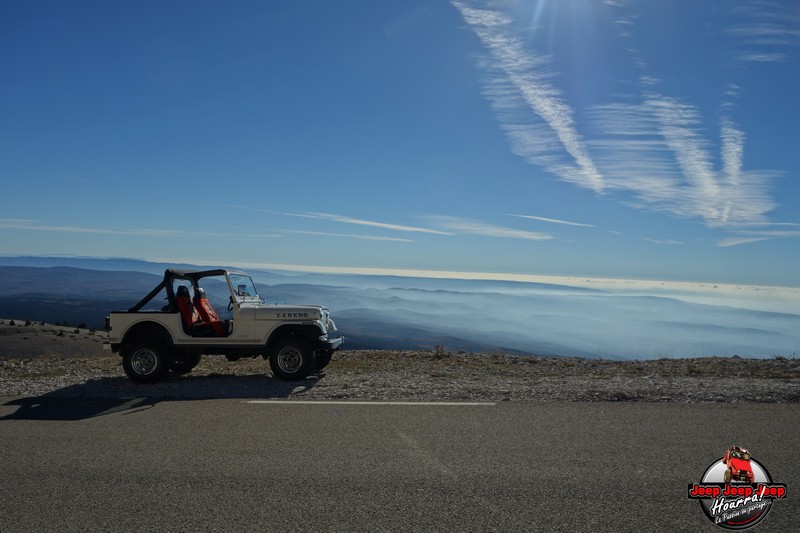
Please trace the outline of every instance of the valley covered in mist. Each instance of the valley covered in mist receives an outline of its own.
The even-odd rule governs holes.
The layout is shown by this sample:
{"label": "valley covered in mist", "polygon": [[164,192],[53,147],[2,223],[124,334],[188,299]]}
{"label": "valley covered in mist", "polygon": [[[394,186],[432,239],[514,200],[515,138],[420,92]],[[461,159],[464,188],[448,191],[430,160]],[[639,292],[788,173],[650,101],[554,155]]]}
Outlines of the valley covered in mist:
{"label": "valley covered in mist", "polygon": [[[320,301],[329,306],[343,334],[355,335],[359,342],[399,349],[430,346],[434,342],[453,350],[480,348],[536,354],[629,359],[646,359],[666,357],[740,356],[755,357],[792,356],[800,350],[800,315],[786,310],[799,295],[790,289],[769,311],[771,294],[764,297],[750,288],[740,288],[740,296],[717,286],[685,293],[667,288],[648,290],[637,288],[605,289],[521,282],[433,279],[369,276],[327,276],[304,275],[291,284],[284,281],[263,287],[264,297],[272,303]],[[259,272],[258,281],[265,281]]]}
{"label": "valley covered in mist", "polygon": [[[558,284],[526,282],[332,274],[304,274],[250,270],[266,303],[320,304],[329,307],[341,334],[347,338],[345,349],[432,349],[439,345],[446,350],[633,359],[717,356],[768,357],[794,357],[800,349],[800,289],[664,284]],[[158,283],[167,265],[121,260],[2,258],[0,273],[0,317],[58,322],[67,321],[100,327],[107,311],[129,308]],[[206,287],[218,312],[226,307],[224,287]]]}

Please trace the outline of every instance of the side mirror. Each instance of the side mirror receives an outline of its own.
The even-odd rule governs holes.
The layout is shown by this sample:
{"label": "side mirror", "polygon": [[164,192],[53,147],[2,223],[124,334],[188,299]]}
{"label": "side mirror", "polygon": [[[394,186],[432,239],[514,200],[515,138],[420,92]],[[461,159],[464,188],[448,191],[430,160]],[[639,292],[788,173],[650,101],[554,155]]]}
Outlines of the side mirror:
{"label": "side mirror", "polygon": [[243,284],[238,286],[237,291],[238,296],[243,296],[241,297],[247,296],[247,286]]}

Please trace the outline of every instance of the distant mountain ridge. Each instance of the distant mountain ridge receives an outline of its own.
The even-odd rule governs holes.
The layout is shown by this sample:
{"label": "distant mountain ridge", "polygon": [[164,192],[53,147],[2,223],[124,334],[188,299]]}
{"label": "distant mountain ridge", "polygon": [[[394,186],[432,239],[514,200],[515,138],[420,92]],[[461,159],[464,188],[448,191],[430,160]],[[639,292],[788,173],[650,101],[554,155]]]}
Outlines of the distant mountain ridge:
{"label": "distant mountain ridge", "polygon": [[[60,264],[63,259],[30,258],[0,258],[0,263],[9,262],[19,263],[34,262],[42,266],[0,266],[0,316],[42,322],[76,325],[85,323],[89,328],[101,329],[108,311],[126,309],[132,306],[160,282],[164,269],[171,266],[138,261],[77,259],[68,258],[62,261],[71,264],[99,265],[105,268],[97,270],[72,266],[44,266],[52,263]],[[380,321],[372,318],[373,312],[362,308],[361,312],[342,313],[340,317],[333,315],[347,339],[347,346],[353,349],[431,349],[437,345],[468,351],[491,351],[500,347],[394,322],[383,314]],[[325,299],[360,305],[363,300],[347,298],[348,288],[294,283],[269,286],[259,283],[259,289],[269,302],[278,303],[320,303],[331,306]],[[140,268],[145,271],[115,270],[114,268]],[[281,281],[285,277],[278,274],[265,273]],[[207,268],[190,265],[174,265],[184,268]],[[517,354],[517,350],[506,348],[505,352]]]}
{"label": "distant mountain ridge", "polygon": [[122,258],[67,257],[29,256],[0,256],[0,265],[9,266],[32,267],[71,267],[89,270],[141,272],[155,274],[163,274],[164,270],[169,267],[184,268],[194,268],[188,264],[167,264],[150,262],[145,260]]}
{"label": "distant mountain ridge", "polygon": [[0,266],[0,296],[23,294],[62,295],[79,295],[96,297],[118,294],[127,294],[141,290],[147,287],[152,288],[161,276],[143,272],[92,270],[82,268],[62,266],[44,267]]}
{"label": "distant mountain ridge", "polygon": [[157,284],[159,277],[152,274],[139,272],[90,270],[73,267],[58,266],[54,267],[0,266],[0,316],[52,323],[85,324],[92,328],[98,329],[103,327],[105,317],[111,309],[127,309]]}

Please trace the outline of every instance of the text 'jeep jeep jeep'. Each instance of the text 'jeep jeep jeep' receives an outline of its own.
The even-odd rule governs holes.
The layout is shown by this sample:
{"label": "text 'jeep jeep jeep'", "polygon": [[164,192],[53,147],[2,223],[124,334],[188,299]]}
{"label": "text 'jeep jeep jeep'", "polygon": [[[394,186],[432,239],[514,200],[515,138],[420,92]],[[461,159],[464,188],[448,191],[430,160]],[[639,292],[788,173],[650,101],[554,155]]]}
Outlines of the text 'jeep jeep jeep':
{"label": "text 'jeep jeep jeep'", "polygon": [[[197,365],[202,355],[223,355],[232,361],[244,357],[268,357],[274,376],[286,380],[299,380],[325,367],[344,340],[341,336],[333,338],[336,328],[326,307],[303,305],[268,305],[258,294],[252,278],[246,273],[223,270],[196,271],[167,269],[162,282],[128,311],[111,312],[106,323],[109,334],[109,343],[106,347],[121,355],[123,368],[130,379],[139,382],[154,382],[166,376],[167,372],[186,373]],[[148,305],[160,294],[167,302],[161,309],[147,309]]]}

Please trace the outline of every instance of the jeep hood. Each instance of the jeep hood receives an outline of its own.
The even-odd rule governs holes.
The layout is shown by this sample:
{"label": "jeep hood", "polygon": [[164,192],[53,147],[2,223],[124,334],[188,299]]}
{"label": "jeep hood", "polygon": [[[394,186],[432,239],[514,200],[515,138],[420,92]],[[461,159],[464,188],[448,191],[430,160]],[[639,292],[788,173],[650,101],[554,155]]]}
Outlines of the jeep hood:
{"label": "jeep hood", "polygon": [[751,472],[751,465],[749,461],[731,457],[728,461],[732,467],[738,471]]}

